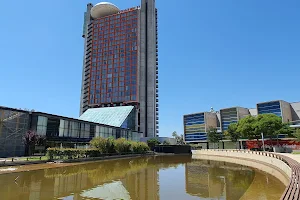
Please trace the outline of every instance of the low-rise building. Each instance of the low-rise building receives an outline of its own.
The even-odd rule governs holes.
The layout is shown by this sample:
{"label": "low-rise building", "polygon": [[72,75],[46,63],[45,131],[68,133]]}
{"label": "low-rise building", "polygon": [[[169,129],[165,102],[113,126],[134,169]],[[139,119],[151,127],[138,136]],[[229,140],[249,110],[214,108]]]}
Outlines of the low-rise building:
{"label": "low-rise building", "polygon": [[277,101],[272,101],[260,103],[257,104],[257,110],[258,114],[274,114],[280,117],[281,117],[283,122],[291,122],[292,120],[292,116],[291,107],[290,103],[280,100],[275,100]]}
{"label": "low-rise building", "polygon": [[[217,128],[218,132],[223,132],[227,130],[229,125],[233,123],[236,123],[243,118],[250,115],[252,116],[256,116],[260,114],[274,114],[282,118],[283,123],[289,123],[292,128],[300,128],[300,102],[289,103],[285,101],[281,100],[275,100],[266,102],[258,103],[255,108],[251,108],[235,107],[220,109],[220,112],[213,112],[213,108],[211,112],[204,112],[184,115],[183,119],[184,123],[184,130],[185,142],[190,143],[207,143],[207,132],[209,127]],[[280,135],[279,134],[280,138],[285,137],[285,135]]]}
{"label": "low-rise building", "polygon": [[[46,146],[43,148],[52,147],[80,147],[88,145],[91,139],[98,136],[106,138],[111,137],[116,138],[125,138],[129,140],[140,141],[142,134],[127,128],[118,127],[110,125],[72,118],[56,115],[40,112],[34,112],[4,107],[0,107],[0,157],[23,156],[25,155],[24,135],[30,130],[35,132],[40,136],[44,136],[46,139]],[[123,115],[125,120],[127,117]]]}
{"label": "low-rise building", "polygon": [[231,123],[236,123],[241,119],[251,114],[247,108],[237,107],[233,107],[231,108],[222,109],[220,110],[221,122],[221,129],[222,131],[226,131]]}
{"label": "low-rise building", "polygon": [[198,113],[186,115],[184,115],[184,137],[186,142],[197,142],[206,141],[207,139],[207,131],[211,128],[217,128],[217,117],[216,113],[208,112],[201,112],[203,113]]}

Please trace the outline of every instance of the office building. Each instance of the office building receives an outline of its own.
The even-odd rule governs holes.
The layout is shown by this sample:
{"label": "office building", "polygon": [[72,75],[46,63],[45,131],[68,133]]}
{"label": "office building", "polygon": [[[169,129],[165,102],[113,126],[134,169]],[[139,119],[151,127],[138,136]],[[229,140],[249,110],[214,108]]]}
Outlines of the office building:
{"label": "office building", "polygon": [[[204,149],[208,147],[207,136],[208,127],[216,128],[219,132],[223,132],[227,130],[229,125],[233,123],[236,123],[243,118],[250,115],[252,116],[256,116],[260,114],[274,114],[282,118],[283,123],[289,123],[291,128],[300,128],[300,102],[295,102],[291,103],[281,100],[275,100],[273,101],[264,102],[256,104],[256,108],[251,108],[235,107],[220,109],[220,112],[216,112],[212,110],[209,112],[205,112],[193,114],[184,115],[183,119],[184,123],[184,132],[185,142],[190,143],[200,143]],[[279,138],[287,137],[284,135],[279,135]],[[208,119],[207,116],[211,116]]]}
{"label": "office building", "polygon": [[292,116],[291,107],[290,103],[280,100],[275,100],[277,101],[272,101],[260,103],[257,104],[257,108],[258,114],[274,114],[280,117],[281,117],[283,122],[288,122],[292,121]]}
{"label": "office building", "polygon": [[133,106],[134,130],[143,133],[145,137],[152,137],[158,134],[158,55],[157,28],[157,10],[155,7],[155,0],[142,0],[140,6],[122,10],[110,3],[104,2],[95,5],[87,4],[87,10],[84,15],[84,25],[83,29],[84,47],[84,58],[82,76],[82,82],[80,108],[80,116],[89,109],[100,108],[97,112],[103,112],[102,108],[111,107],[117,107],[109,112],[116,112],[120,108],[124,106]]}
{"label": "office building", "polygon": [[249,111],[247,108],[237,107],[233,107],[231,108],[222,109],[220,110],[221,122],[221,129],[222,131],[226,131],[228,128],[229,124],[233,123],[237,123],[238,121],[246,116],[250,115]]}
{"label": "office building", "polygon": [[207,139],[207,131],[211,128],[216,128],[217,126],[217,117],[216,113],[204,112],[200,113],[198,113],[186,115],[184,115],[184,133],[185,140],[186,142],[193,141],[206,141]]}

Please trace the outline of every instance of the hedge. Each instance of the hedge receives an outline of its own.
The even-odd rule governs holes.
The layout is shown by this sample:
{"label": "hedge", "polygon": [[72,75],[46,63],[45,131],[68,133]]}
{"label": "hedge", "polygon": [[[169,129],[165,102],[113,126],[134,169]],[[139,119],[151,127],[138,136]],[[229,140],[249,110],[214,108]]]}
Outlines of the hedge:
{"label": "hedge", "polygon": [[142,154],[148,152],[149,148],[147,144],[142,142],[127,141],[126,139],[122,138],[115,140],[111,138],[106,139],[106,138],[95,137],[90,143],[92,147],[93,148],[87,149],[62,148],[48,148],[47,151],[47,156],[50,160],[57,159],[70,159],[86,157],[99,157],[108,155],[112,155],[136,153]]}
{"label": "hedge", "polygon": [[147,144],[143,142],[140,142],[130,141],[123,138],[120,138],[116,140],[112,138],[107,138],[95,137],[97,138],[93,138],[90,143],[92,147],[99,150],[100,152],[105,153],[125,153],[129,152],[140,153],[144,153],[150,150]]}

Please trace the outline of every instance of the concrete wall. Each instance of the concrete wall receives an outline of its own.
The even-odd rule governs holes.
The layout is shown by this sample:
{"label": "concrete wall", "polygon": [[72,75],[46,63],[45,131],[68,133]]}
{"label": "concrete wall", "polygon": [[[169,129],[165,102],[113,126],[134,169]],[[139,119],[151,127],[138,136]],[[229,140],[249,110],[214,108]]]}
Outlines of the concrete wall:
{"label": "concrete wall", "polygon": [[249,110],[246,108],[238,107],[237,110],[238,118],[239,120],[249,115],[250,115]]}
{"label": "concrete wall", "polygon": [[290,105],[291,107],[292,121],[295,121],[300,120],[300,102],[294,102],[296,103],[291,103]]}
{"label": "concrete wall", "polygon": [[209,127],[216,128],[217,126],[217,117],[216,113],[205,112],[204,114],[205,120],[205,126],[206,132],[211,128]]}
{"label": "concrete wall", "polygon": [[83,30],[84,46],[83,66],[82,73],[82,81],[81,90],[80,107],[80,111],[79,115],[81,115],[87,110],[88,102],[85,100],[88,98],[86,93],[88,89],[87,85],[88,85],[89,80],[85,81],[89,76],[89,73],[91,72],[86,72],[84,71],[89,71],[89,67],[90,68],[88,64],[86,64],[87,58],[86,54],[92,50],[87,51],[87,44],[88,46],[87,40],[88,36],[89,36],[87,31],[88,29],[88,25],[89,25],[91,21],[90,12],[93,5],[89,3],[88,5],[87,3],[87,10],[85,14],[84,22],[85,26],[84,25],[85,30]]}
{"label": "concrete wall", "polygon": [[249,111],[250,115],[253,116],[257,116],[258,114],[257,108],[250,108]]}
{"label": "concrete wall", "polygon": [[146,142],[146,144],[149,139],[153,139],[153,138],[157,139],[162,143],[165,141],[169,142],[171,145],[175,145],[176,144],[176,140],[174,138],[164,137],[143,137],[139,140],[142,142]]}
{"label": "concrete wall", "polygon": [[217,119],[217,127],[221,127],[221,117],[220,112],[218,112],[216,113]]}
{"label": "concrete wall", "polygon": [[139,22],[140,26],[139,39],[140,44],[139,49],[139,92],[140,112],[140,131],[144,133],[144,138],[146,135],[145,136],[146,129],[146,81],[145,77],[147,76],[146,69],[146,27],[145,22],[146,14],[146,10],[144,9],[146,1],[143,1],[141,7],[142,8],[139,13]]}
{"label": "concrete wall", "polygon": [[139,21],[140,19],[140,81],[140,120],[140,131],[144,133],[144,136],[148,137],[152,137],[156,136],[156,72],[156,23],[155,0],[142,0]]}
{"label": "concrete wall", "polygon": [[281,110],[282,114],[282,118],[283,122],[291,122],[292,120],[292,116],[291,107],[289,103],[284,101],[280,101]]}
{"label": "concrete wall", "polygon": [[156,136],[156,20],[155,5],[155,1],[153,0],[147,0],[147,55],[147,109],[147,131],[146,129],[147,136],[153,137]]}
{"label": "concrete wall", "polygon": [[[280,160],[276,158],[263,155],[259,155],[256,153],[262,153],[264,152],[241,151],[234,151],[226,150],[228,151],[205,150],[192,150],[193,159],[213,159],[218,161],[233,162],[242,165],[253,167],[267,172],[278,178],[280,180],[286,185],[288,185],[291,174],[291,168],[287,164]],[[268,153],[263,153],[266,154]]]}

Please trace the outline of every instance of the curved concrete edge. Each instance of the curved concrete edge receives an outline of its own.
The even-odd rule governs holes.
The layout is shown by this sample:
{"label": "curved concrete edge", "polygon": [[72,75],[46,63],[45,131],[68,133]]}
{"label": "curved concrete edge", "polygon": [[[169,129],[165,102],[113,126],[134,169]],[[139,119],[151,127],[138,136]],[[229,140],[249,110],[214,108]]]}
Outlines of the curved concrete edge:
{"label": "curved concrete edge", "polygon": [[289,184],[290,179],[283,171],[278,168],[265,163],[259,162],[261,161],[256,161],[243,158],[229,157],[225,156],[207,155],[194,155],[193,154],[192,159],[200,159],[216,161],[232,163],[241,165],[257,169],[264,172],[269,174],[277,178],[278,179],[286,186]]}
{"label": "curved concrete edge", "polygon": [[212,159],[218,161],[230,162],[247,166],[256,168],[260,170],[268,173],[278,178],[284,185],[288,186],[291,177],[292,171],[288,164],[277,158],[275,154],[266,153],[260,152],[248,151],[226,150],[192,150],[193,158],[198,159],[207,159],[211,160]]}

